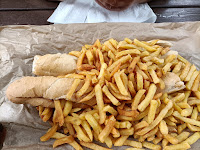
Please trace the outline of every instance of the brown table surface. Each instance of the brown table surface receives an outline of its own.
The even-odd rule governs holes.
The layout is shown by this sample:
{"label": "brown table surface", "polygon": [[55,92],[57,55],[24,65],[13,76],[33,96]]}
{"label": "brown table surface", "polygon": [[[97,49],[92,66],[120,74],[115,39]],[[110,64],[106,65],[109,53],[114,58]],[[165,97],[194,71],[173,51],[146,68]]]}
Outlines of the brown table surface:
{"label": "brown table surface", "polygon": [[[51,24],[47,22],[48,17],[51,15],[56,8],[58,6],[59,2],[54,2],[57,0],[4,0],[0,0],[0,25],[12,25],[25,24],[40,25]],[[171,22],[192,21],[200,21],[200,0],[154,0],[150,2],[149,3],[149,4],[157,16],[157,21],[155,22]]]}

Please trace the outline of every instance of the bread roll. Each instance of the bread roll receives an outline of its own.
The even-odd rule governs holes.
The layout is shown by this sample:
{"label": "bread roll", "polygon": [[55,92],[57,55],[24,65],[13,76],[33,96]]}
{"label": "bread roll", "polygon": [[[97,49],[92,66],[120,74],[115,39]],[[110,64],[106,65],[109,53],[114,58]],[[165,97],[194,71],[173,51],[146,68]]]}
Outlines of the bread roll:
{"label": "bread roll", "polygon": [[[49,76],[42,76],[40,77],[24,77],[11,83],[7,89],[6,94],[9,100],[13,102],[14,103],[28,103],[34,105],[34,100],[37,104],[40,103],[48,103],[52,102],[50,100],[62,99],[66,99],[66,95],[71,87],[72,84],[74,80],[73,78],[60,78]],[[79,97],[79,99],[75,97],[75,93],[70,101],[77,102],[81,99]],[[76,90],[79,90],[82,86],[84,81],[82,81],[79,85]],[[49,104],[50,105],[47,107],[53,107],[53,104]],[[46,107],[48,104],[45,104]]]}
{"label": "bread roll", "polygon": [[34,58],[33,64],[32,71],[35,75],[42,76],[58,76],[65,75],[69,73],[74,73],[76,70],[76,62],[77,58],[73,56],[66,54],[56,53],[58,54],[47,54],[43,56],[37,55]]}

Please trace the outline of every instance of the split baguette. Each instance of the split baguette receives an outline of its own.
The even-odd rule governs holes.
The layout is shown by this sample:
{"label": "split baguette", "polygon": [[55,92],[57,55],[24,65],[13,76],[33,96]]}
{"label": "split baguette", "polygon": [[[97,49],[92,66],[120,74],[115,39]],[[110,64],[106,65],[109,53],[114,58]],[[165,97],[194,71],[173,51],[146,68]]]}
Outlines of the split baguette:
{"label": "split baguette", "polygon": [[[73,78],[60,78],[49,76],[43,76],[39,77],[24,77],[11,83],[7,89],[6,94],[8,99],[14,103],[20,104],[25,103],[32,104],[30,105],[36,106],[41,105],[45,107],[54,107],[54,103],[52,100],[62,99],[69,100],[67,99],[66,99],[66,95],[71,87],[72,84],[74,80]],[[74,93],[71,100],[69,101],[72,101],[78,103],[81,98],[77,98]],[[94,105],[96,103],[95,99],[90,99],[92,100],[84,104]],[[84,82],[83,80],[79,85],[76,90],[77,91],[81,88]]]}
{"label": "split baguette", "polygon": [[73,56],[66,54],[56,53],[58,54],[47,54],[42,56],[38,55],[37,54],[34,58],[32,70],[33,74],[40,76],[58,76],[65,75],[69,73],[73,73],[76,72],[76,62],[77,58]]}

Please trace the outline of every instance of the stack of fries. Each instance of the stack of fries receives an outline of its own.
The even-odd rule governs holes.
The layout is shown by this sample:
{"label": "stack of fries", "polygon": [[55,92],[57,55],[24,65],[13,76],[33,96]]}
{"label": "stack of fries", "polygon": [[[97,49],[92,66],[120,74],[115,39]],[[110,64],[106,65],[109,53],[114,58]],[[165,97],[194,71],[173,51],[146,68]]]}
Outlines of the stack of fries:
{"label": "stack of fries", "polygon": [[[157,42],[160,40],[144,41],[140,41],[136,39],[132,40],[126,38],[118,43],[115,39],[111,39],[101,44],[98,39],[93,45],[87,45],[83,46],[81,51],[71,51],[69,54],[77,57],[77,73],[60,76],[62,78],[75,78],[70,91],[66,93],[67,99],[71,99],[72,95],[75,94],[77,98],[81,98],[80,103],[93,100],[94,105],[89,108],[79,107],[74,107],[72,102],[64,100],[54,100],[55,105],[55,109],[38,106],[39,114],[44,122],[49,121],[52,126],[45,135],[40,138],[41,141],[46,141],[52,138],[56,139],[53,145],[54,148],[60,145],[67,143],[74,147],[77,150],[82,150],[81,145],[88,148],[96,150],[107,150],[113,146],[131,146],[126,150],[141,150],[144,148],[160,150],[162,148],[165,150],[181,150],[189,149],[191,144],[195,143],[200,137],[200,117],[198,114],[200,111],[200,87],[199,85],[200,75],[195,66],[182,57],[169,52],[170,48],[166,45],[162,46]],[[177,92],[169,93],[164,93],[165,85],[163,78],[169,72],[176,74],[185,83],[185,88]],[[106,144],[108,149],[93,143],[94,140]],[[75,93],[76,89],[82,80],[85,81],[81,89]],[[73,139],[78,138],[80,145]]]}

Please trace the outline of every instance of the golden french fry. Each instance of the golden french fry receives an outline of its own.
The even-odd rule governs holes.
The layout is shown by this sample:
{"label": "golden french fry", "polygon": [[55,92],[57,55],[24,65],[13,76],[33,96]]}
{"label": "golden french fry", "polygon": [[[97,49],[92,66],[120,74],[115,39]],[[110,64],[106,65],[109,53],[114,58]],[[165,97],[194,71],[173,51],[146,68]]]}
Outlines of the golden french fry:
{"label": "golden french fry", "polygon": [[110,72],[119,64],[120,61],[122,65],[123,64],[130,60],[132,57],[129,55],[126,56],[124,56],[117,60],[110,66],[106,69]]}
{"label": "golden french fry", "polygon": [[134,126],[134,130],[136,131],[145,127],[149,126],[149,125],[146,121],[142,121],[138,123]]}
{"label": "golden french fry", "polygon": [[80,51],[72,51],[67,54],[78,57],[82,54],[81,53]]}
{"label": "golden french fry", "polygon": [[75,150],[83,150],[81,146],[74,140],[72,143],[68,143],[73,147],[74,147]]}
{"label": "golden french fry", "polygon": [[194,91],[198,91],[200,79],[200,74],[199,74],[194,81],[193,85],[191,90]]}
{"label": "golden french fry", "polygon": [[181,149],[179,150],[183,149],[187,149],[191,148],[189,144],[187,143],[182,143],[180,144],[173,145],[167,146],[163,149],[166,150],[178,150]]}
{"label": "golden french fry", "polygon": [[193,119],[197,120],[198,115],[198,111],[197,107],[194,107],[191,117],[191,119]]}
{"label": "golden french fry", "polygon": [[128,95],[128,93],[121,79],[120,74],[121,73],[116,72],[114,75],[115,80],[118,88],[121,94],[124,95]]}
{"label": "golden french fry", "polygon": [[82,86],[80,90],[76,92],[76,96],[79,97],[80,97],[86,92],[89,87],[91,83],[91,75],[88,75],[86,78],[84,85]]}
{"label": "golden french fry", "polygon": [[76,124],[74,125],[79,125],[83,122],[82,121],[81,119],[77,117],[68,116],[66,117],[65,118],[65,122],[67,123]]}
{"label": "golden french fry", "polygon": [[117,106],[121,104],[120,103],[109,91],[106,85],[105,85],[102,90],[104,93],[109,99],[113,104]]}
{"label": "golden french fry", "polygon": [[200,127],[195,126],[188,123],[186,123],[187,127],[192,131],[194,132],[199,131],[200,131]]}
{"label": "golden french fry", "polygon": [[137,71],[137,89],[138,91],[142,89],[143,89],[143,76],[139,73]]}
{"label": "golden french fry", "polygon": [[189,82],[186,83],[186,88],[187,90],[191,90],[192,87],[195,80],[199,74],[199,71],[194,71],[194,72],[191,77],[189,81]]}
{"label": "golden french fry", "polygon": [[183,109],[181,112],[181,116],[186,117],[191,115],[193,110],[193,108],[191,107],[189,108]]}
{"label": "golden french fry", "polygon": [[98,137],[101,142],[104,142],[106,138],[107,138],[115,124],[116,120],[114,116],[111,116],[108,122],[105,127],[99,135]]}
{"label": "golden french fry", "polygon": [[128,89],[130,92],[133,98],[135,96],[136,92],[133,84],[132,81],[128,81]]}
{"label": "golden french fry", "polygon": [[104,112],[108,112],[113,115],[116,116],[117,116],[118,112],[112,107],[109,105],[108,105],[104,107],[103,110]]}
{"label": "golden french fry", "polygon": [[143,150],[145,149],[137,148],[127,148],[124,150]]}
{"label": "golden french fry", "polygon": [[71,135],[69,136],[68,136],[58,139],[54,142],[53,147],[54,148],[60,145],[62,145],[66,143],[72,143],[74,140],[73,136]]}
{"label": "golden french fry", "polygon": [[92,115],[88,113],[86,113],[85,116],[85,118],[92,128],[93,128],[94,132],[95,132],[99,135],[102,130],[101,126],[100,126]]}
{"label": "golden french fry", "polygon": [[50,138],[59,139],[66,137],[66,135],[58,132],[56,132],[52,135],[54,136],[50,136],[52,137]]}
{"label": "golden french fry", "polygon": [[120,135],[133,135],[134,131],[134,128],[129,128],[131,129],[120,129],[119,131]]}
{"label": "golden french fry", "polygon": [[56,115],[54,116],[53,121],[54,123],[58,122],[60,127],[61,126],[64,124],[64,118],[62,108],[60,102],[60,100],[54,100],[55,110],[56,114],[55,112]]}
{"label": "golden french fry", "polygon": [[180,79],[183,81],[186,77],[190,69],[190,67],[191,65],[188,61],[185,66],[180,75]]}
{"label": "golden french fry", "polygon": [[70,101],[66,101],[63,111],[63,113],[64,117],[68,116],[68,115],[70,112],[72,108],[72,102]]}
{"label": "golden french fry", "polygon": [[116,56],[111,52],[113,51],[108,51],[108,57],[114,61],[118,60],[116,58]]}
{"label": "golden french fry", "polygon": [[185,94],[183,93],[179,93],[178,95],[171,99],[175,102],[179,102],[183,100],[184,100],[185,96]]}
{"label": "golden french fry", "polygon": [[150,105],[150,107],[148,115],[148,119],[147,119],[149,124],[152,123],[155,117],[157,108],[158,106],[158,102],[155,100],[151,100]]}
{"label": "golden french fry", "polygon": [[80,141],[80,143],[81,145],[90,149],[97,150],[110,150],[112,149],[106,148],[105,148],[94,143],[86,142]]}
{"label": "golden french fry", "polygon": [[122,146],[129,136],[122,136],[116,140],[114,144],[114,146]]}
{"label": "golden french fry", "polygon": [[192,119],[181,116],[182,115],[178,113],[180,112],[175,111],[173,114],[173,116],[185,122],[186,123],[187,123],[198,126],[200,127],[200,121],[199,121]]}
{"label": "golden french fry", "polygon": [[196,132],[184,141],[180,144],[187,143],[190,145],[191,145],[197,141],[200,137],[200,133],[198,132]]}
{"label": "golden french fry", "polygon": [[142,112],[143,111],[144,111],[149,104],[152,99],[154,96],[157,88],[155,84],[151,84],[149,88],[149,90],[145,98],[138,106],[138,110]]}
{"label": "golden french fry", "polygon": [[120,61],[119,64],[114,68],[110,74],[110,78],[111,77],[120,69],[121,63]]}
{"label": "golden french fry", "polygon": [[86,56],[90,65],[93,65],[94,59],[92,52],[89,50],[86,51]]}
{"label": "golden french fry", "polygon": [[141,52],[139,50],[135,49],[128,49],[130,50],[125,50],[117,53],[116,56],[116,58],[118,58],[122,56],[130,54],[130,55],[133,54],[140,54]]}
{"label": "golden french fry", "polygon": [[105,112],[103,112],[104,105],[103,98],[102,90],[100,84],[97,84],[95,87],[95,92],[97,104],[99,112],[100,120],[100,124],[103,124],[105,120],[106,116]]}
{"label": "golden french fry", "polygon": [[71,87],[66,96],[66,97],[69,101],[72,97],[72,96],[74,93],[79,84],[80,84],[81,80],[79,79],[75,79]]}
{"label": "golden french fry", "polygon": [[39,106],[39,116],[41,116],[44,110],[44,107],[43,106]]}
{"label": "golden french fry", "polygon": [[164,135],[168,134],[168,128],[166,122],[163,120],[162,120],[159,125],[160,132]]}
{"label": "golden french fry", "polygon": [[195,65],[193,64],[190,68],[190,69],[187,75],[184,80],[185,81],[190,81],[191,77],[192,77],[192,75],[196,69]]}
{"label": "golden french fry", "polygon": [[44,135],[40,138],[40,141],[46,141],[50,139],[56,132],[58,128],[58,124],[56,124],[58,123],[54,124],[52,128]]}
{"label": "golden french fry", "polygon": [[[111,43],[110,41],[106,41],[104,44],[105,46],[115,54],[117,53],[116,49],[115,48]],[[112,39],[111,41],[113,41]]]}
{"label": "golden french fry", "polygon": [[81,141],[88,142],[92,142],[90,140],[85,134],[82,129],[79,125],[75,125],[75,123],[73,126],[76,131],[77,135],[77,138]]}
{"label": "golden french fry", "polygon": [[178,139],[174,137],[169,134],[164,134],[166,135],[163,135],[165,139],[171,143],[172,144],[178,144]]}
{"label": "golden french fry", "polygon": [[136,39],[134,39],[134,44],[137,46],[144,48],[148,51],[151,52],[156,51],[156,49],[150,46],[145,44],[146,43],[143,43],[140,41]]}
{"label": "golden french fry", "polygon": [[137,63],[138,67],[142,70],[147,70],[147,66],[148,67],[146,63],[139,62]]}
{"label": "golden french fry", "polygon": [[137,63],[138,61],[139,63],[140,57],[138,56],[136,57],[134,57],[129,67],[128,68],[128,72],[131,73],[132,73],[135,68],[135,67]]}
{"label": "golden french fry", "polygon": [[159,65],[164,63],[164,59],[161,59],[157,57],[153,57],[152,60],[152,62],[157,63],[155,64]]}
{"label": "golden french fry", "polygon": [[157,150],[161,150],[161,146],[160,145],[156,145],[148,142],[142,142],[142,146],[149,149]]}
{"label": "golden french fry", "polygon": [[81,66],[82,63],[86,53],[86,50],[83,46],[82,49],[80,56],[78,57],[77,64],[77,68]]}
{"label": "golden french fry", "polygon": [[159,114],[153,122],[147,127],[146,127],[143,129],[135,133],[138,135],[143,135],[150,131],[151,130],[157,125],[160,123],[160,122],[171,108],[172,108],[173,104],[172,101],[169,101],[167,105],[161,110]]}
{"label": "golden french fry", "polygon": [[143,139],[145,139],[149,137],[153,136],[157,133],[158,129],[158,126],[156,127],[149,132],[142,136]]}
{"label": "golden french fry", "polygon": [[157,76],[155,71],[152,69],[150,69],[148,70],[150,75],[151,75],[152,78],[154,83],[156,84],[160,82],[160,80]]}
{"label": "golden french fry", "polygon": [[142,143],[140,142],[135,141],[131,140],[129,140],[127,139],[124,143],[124,145],[130,146],[138,148],[142,148]]}
{"label": "golden french fry", "polygon": [[170,67],[172,66],[172,63],[168,63],[162,68],[162,72],[164,76],[168,71],[170,71]]}
{"label": "golden french fry", "polygon": [[172,54],[170,55],[168,55],[165,59],[165,64],[168,63],[172,62],[176,57],[176,55]]}
{"label": "golden french fry", "polygon": [[146,91],[147,90],[142,89],[138,91],[133,100],[132,105],[132,110],[137,110],[138,104],[139,104],[142,97],[142,94],[143,96]]}
{"label": "golden french fry", "polygon": [[71,123],[69,123],[65,122],[65,124],[68,130],[69,130],[69,134],[73,136],[75,135],[75,131]]}
{"label": "golden french fry", "polygon": [[[49,110],[46,115],[46,111],[45,114],[42,119],[44,122],[48,121],[52,116],[53,112],[53,108],[52,110],[51,108],[47,110]],[[45,109],[46,109],[46,108],[45,107]],[[43,112],[44,112],[44,111],[43,110]]]}

